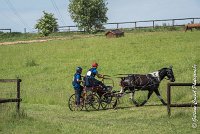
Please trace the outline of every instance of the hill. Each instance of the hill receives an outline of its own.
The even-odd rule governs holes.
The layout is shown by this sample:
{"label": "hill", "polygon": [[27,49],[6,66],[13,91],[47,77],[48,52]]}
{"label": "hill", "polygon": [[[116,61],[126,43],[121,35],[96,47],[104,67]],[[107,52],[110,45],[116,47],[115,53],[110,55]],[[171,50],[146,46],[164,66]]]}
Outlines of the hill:
{"label": "hill", "polygon": [[[144,74],[152,72],[168,66],[173,65],[176,82],[193,82],[193,64],[200,66],[200,57],[198,53],[200,49],[200,31],[190,32],[170,31],[168,32],[149,32],[125,33],[125,37],[108,39],[101,35],[88,38],[73,38],[61,40],[52,40],[45,42],[0,46],[0,74],[1,78],[14,78],[18,77],[22,79],[22,111],[20,115],[16,115],[14,109],[15,104],[1,104],[0,125],[0,133],[83,133],[87,134],[100,133],[188,133],[197,133],[199,126],[195,129],[191,128],[192,122],[193,108],[172,108],[172,117],[168,118],[165,106],[153,106],[135,107],[129,102],[128,95],[121,99],[118,110],[106,110],[87,112],[83,111],[79,112],[70,112],[67,106],[68,97],[74,92],[71,85],[72,77],[77,66],[83,66],[83,75],[89,69],[92,62],[96,60],[99,64],[99,72],[103,74],[108,74],[112,76],[119,73],[139,73]],[[193,96],[191,88],[176,88],[173,92],[173,102],[192,102]],[[166,87],[167,79],[160,84],[160,92],[166,101]],[[136,96],[137,100],[143,100],[146,96],[148,92],[138,92]],[[147,104],[160,104],[160,102],[154,94]],[[2,91],[0,95],[4,95],[8,86],[0,83]],[[118,85],[119,79],[113,77],[115,84],[114,90],[120,90]],[[15,89],[15,84],[8,88],[13,96]],[[200,115],[198,111],[196,119],[200,120]]]}

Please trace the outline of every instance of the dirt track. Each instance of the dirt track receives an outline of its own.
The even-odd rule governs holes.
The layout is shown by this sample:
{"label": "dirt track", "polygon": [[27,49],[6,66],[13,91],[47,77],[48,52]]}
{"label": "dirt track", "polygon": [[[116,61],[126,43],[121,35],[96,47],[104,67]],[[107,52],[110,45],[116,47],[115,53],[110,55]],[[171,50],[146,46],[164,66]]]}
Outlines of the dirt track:
{"label": "dirt track", "polygon": [[3,45],[9,45],[24,44],[33,43],[44,42],[52,40],[65,40],[69,39],[84,38],[91,37],[94,35],[89,35],[85,36],[75,35],[77,36],[65,37],[57,37],[45,39],[31,40],[24,41],[20,41],[6,42],[0,42],[0,46]]}
{"label": "dirt track", "polygon": [[36,40],[24,41],[20,41],[8,42],[4,42],[0,43],[0,45],[9,45],[22,44],[32,43],[39,42],[45,42],[49,40],[50,39],[46,40],[48,39],[44,39],[42,40]]}

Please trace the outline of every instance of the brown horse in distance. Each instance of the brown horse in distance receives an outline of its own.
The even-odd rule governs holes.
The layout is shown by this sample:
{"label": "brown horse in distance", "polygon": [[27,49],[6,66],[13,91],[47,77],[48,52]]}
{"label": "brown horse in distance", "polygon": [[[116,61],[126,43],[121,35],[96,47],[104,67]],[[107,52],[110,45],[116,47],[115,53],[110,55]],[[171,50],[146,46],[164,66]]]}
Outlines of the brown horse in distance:
{"label": "brown horse in distance", "polygon": [[195,23],[197,24],[189,24],[185,25],[185,33],[187,30],[191,30],[192,32],[192,28],[199,29],[200,29],[200,23]]}

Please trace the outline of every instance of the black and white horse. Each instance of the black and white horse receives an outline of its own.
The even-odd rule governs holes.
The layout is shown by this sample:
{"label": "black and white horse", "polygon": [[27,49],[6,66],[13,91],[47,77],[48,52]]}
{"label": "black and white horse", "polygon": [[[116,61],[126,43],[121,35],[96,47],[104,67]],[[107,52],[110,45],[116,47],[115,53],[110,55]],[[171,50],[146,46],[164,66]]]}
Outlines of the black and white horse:
{"label": "black and white horse", "polygon": [[[152,94],[154,92],[155,92],[158,98],[159,98],[163,105],[166,105],[165,101],[162,98],[160,94],[158,89],[161,81],[166,77],[172,82],[176,81],[173,73],[172,67],[168,67],[170,68],[163,68],[155,72],[144,75],[145,74],[129,74],[129,75],[125,77],[121,77],[121,79],[120,83],[121,89],[120,93],[124,93],[127,89],[128,90],[131,92],[131,98],[136,106],[143,106],[148,100]],[[145,100],[139,105],[134,99],[134,92],[138,90],[146,90],[148,91],[148,95],[146,100]]]}

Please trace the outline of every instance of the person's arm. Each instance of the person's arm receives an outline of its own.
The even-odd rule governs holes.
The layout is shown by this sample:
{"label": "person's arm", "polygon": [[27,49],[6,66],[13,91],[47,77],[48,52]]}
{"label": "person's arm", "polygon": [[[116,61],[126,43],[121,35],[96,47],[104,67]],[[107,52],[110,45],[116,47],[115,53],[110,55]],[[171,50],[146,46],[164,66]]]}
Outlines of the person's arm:
{"label": "person's arm", "polygon": [[77,81],[80,83],[84,81],[82,80],[77,79]]}
{"label": "person's arm", "polygon": [[94,70],[93,73],[96,74],[97,77],[100,78],[104,78],[104,76],[100,74],[99,74],[97,70]]}
{"label": "person's arm", "polygon": [[97,77],[100,78],[104,78],[104,75],[98,74],[97,73]]}
{"label": "person's arm", "polygon": [[81,81],[81,76],[79,75],[78,74],[76,79],[78,80],[76,81],[80,83],[84,81],[82,79]]}

